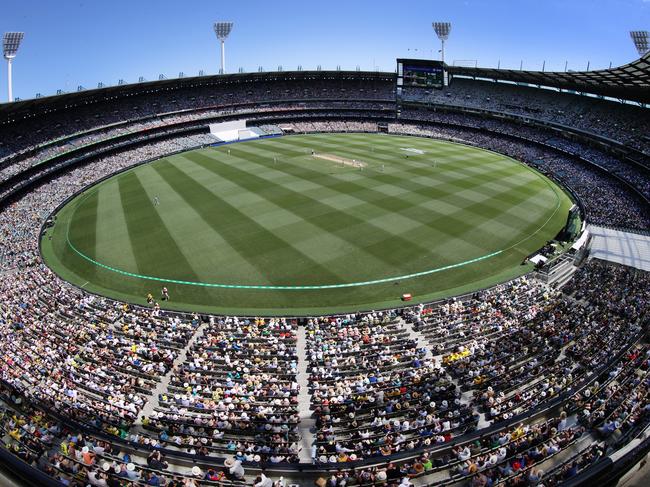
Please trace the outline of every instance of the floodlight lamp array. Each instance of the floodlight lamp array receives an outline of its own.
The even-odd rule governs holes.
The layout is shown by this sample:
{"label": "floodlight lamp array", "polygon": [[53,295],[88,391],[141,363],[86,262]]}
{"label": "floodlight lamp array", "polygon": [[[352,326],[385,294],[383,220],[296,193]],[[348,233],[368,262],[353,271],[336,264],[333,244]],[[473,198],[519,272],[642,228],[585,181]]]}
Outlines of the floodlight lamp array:
{"label": "floodlight lamp array", "polygon": [[432,25],[435,32],[438,37],[441,41],[446,41],[449,36],[451,28],[451,22],[433,22]]}
{"label": "floodlight lamp array", "polygon": [[649,35],[648,31],[631,31],[630,35],[640,56],[642,56],[650,50],[649,41]]}
{"label": "floodlight lamp array", "polygon": [[24,32],[6,32],[3,37],[3,54],[5,59],[10,59],[14,58],[21,42],[24,36]]}
{"label": "floodlight lamp array", "polygon": [[233,22],[214,22],[214,30],[216,35],[218,39],[223,41],[227,38],[231,31],[233,26]]}

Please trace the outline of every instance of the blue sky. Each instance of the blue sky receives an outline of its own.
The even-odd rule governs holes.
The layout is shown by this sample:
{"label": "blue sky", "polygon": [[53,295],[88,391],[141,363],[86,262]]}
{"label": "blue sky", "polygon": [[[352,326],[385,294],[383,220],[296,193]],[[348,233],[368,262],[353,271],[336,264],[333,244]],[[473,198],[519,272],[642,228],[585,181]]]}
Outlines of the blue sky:
{"label": "blue sky", "polygon": [[[53,94],[58,89],[73,91],[79,86],[96,87],[98,82],[115,85],[120,78],[134,83],[141,75],[150,80],[157,79],[159,72],[174,78],[181,70],[187,75],[196,75],[201,68],[207,73],[218,72],[219,50],[211,25],[214,20],[232,20],[236,24],[226,46],[228,71],[257,70],[258,66],[275,70],[280,64],[286,70],[302,65],[304,69],[314,69],[319,63],[324,69],[351,68],[394,70],[396,57],[438,57],[439,44],[432,31],[431,20],[452,21],[452,30],[446,51],[446,60],[477,60],[479,65],[517,68],[523,59],[525,69],[540,69],[546,59],[546,69],[563,69],[566,60],[570,69],[598,68],[625,63],[637,57],[628,30],[650,30],[650,0],[408,0],[394,1],[372,0],[283,1],[161,0],[60,1],[6,0],[0,20],[1,31],[25,31],[25,38],[14,63],[14,96],[31,99],[36,93]],[[6,97],[6,68],[3,64],[0,79],[0,100]]]}

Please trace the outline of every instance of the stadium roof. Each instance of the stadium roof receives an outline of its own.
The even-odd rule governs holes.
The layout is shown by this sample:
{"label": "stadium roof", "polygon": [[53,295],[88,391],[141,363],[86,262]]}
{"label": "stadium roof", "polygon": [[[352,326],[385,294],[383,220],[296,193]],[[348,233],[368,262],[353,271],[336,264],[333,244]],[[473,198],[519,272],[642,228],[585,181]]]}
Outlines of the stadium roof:
{"label": "stadium roof", "polygon": [[330,79],[335,80],[381,80],[390,82],[394,80],[394,73],[361,71],[272,71],[270,72],[240,73],[224,75],[212,75],[195,77],[175,78],[111,86],[25,100],[9,103],[0,104],[0,123],[27,118],[52,111],[99,102],[103,102],[122,97],[134,96],[159,91],[167,91],[204,86],[217,86],[225,84],[242,85],[249,83],[263,81],[289,81],[309,79],[318,80]]}
{"label": "stadium roof", "polygon": [[650,52],[639,59],[619,67],[603,70],[555,72],[513,70],[448,66],[448,71],[453,74],[471,77],[514,82],[555,88],[582,93],[586,93],[648,104],[650,103]]}
{"label": "stadium roof", "polygon": [[[125,96],[209,85],[249,83],[247,82],[310,79],[325,79],[394,80],[396,73],[357,71],[286,71],[282,72],[262,72],[167,79],[106,87],[0,104],[0,123],[27,118],[50,111],[109,100]],[[455,75],[543,86],[650,104],[650,52],[641,58],[631,63],[613,69],[589,71],[548,72],[448,66],[449,72]]]}

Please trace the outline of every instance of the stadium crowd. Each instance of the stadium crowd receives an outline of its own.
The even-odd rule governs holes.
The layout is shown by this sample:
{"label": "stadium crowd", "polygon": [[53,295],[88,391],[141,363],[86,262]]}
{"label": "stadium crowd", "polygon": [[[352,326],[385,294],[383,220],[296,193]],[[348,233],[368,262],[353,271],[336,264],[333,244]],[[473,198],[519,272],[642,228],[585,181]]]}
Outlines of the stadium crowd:
{"label": "stadium crowd", "polygon": [[456,106],[510,113],[531,119],[548,120],[569,127],[573,127],[621,142],[649,155],[647,135],[650,131],[650,116],[645,109],[632,104],[613,103],[587,96],[577,96],[573,94],[496,82],[472,80],[455,77],[449,86],[441,90],[421,89],[413,89],[405,90],[405,99],[433,104]]}
{"label": "stadium crowd", "polygon": [[[540,477],[557,483],[578,473],[649,425],[650,346],[639,341],[647,321],[649,274],[594,260],[581,269],[561,295],[536,282],[523,279],[434,307],[421,306],[384,312],[312,319],[306,323],[309,383],[318,431],[313,452],[315,462],[340,465],[364,459],[386,460],[387,466],[334,473],[329,485],[346,485],[375,480],[394,485],[414,477],[470,479],[473,484],[512,478],[536,486]],[[196,480],[237,480],[247,464],[287,462],[299,450],[287,415],[297,411],[295,323],[282,319],[213,318],[204,323],[195,315],[184,318],[155,309],[133,308],[88,295],[61,282],[39,264],[28,268],[23,281],[3,289],[2,339],[13,344],[3,362],[0,395],[6,410],[1,419],[10,451],[54,477],[97,485],[121,478],[148,481],[154,477],[164,485],[196,485]],[[166,452],[176,450],[198,457],[233,455],[222,469],[172,469]],[[150,417],[135,421],[148,391],[168,371],[179,348],[189,346],[189,354],[176,364],[166,391],[161,393]],[[556,412],[552,420],[527,422],[541,406]],[[390,462],[396,454],[416,452],[413,460]],[[474,440],[473,432],[490,426],[497,427]],[[559,368],[567,382],[553,381],[553,370]],[[114,441],[94,435],[93,430],[113,435]],[[434,336],[446,322],[451,324],[449,332]],[[409,327],[427,341],[411,339]],[[121,451],[119,437],[132,448]],[[85,433],[73,428],[83,424],[90,429]],[[56,311],[61,317],[57,322],[49,320]],[[137,444],[143,452],[127,453]]]}
{"label": "stadium crowd", "polygon": [[426,354],[389,313],[379,313],[357,317],[312,319],[307,325],[309,338],[307,347],[311,364],[310,383],[319,432],[316,453],[318,462],[344,462],[361,458],[391,455],[398,452],[447,442],[475,425],[471,405],[461,403],[460,393],[437,362]]}
{"label": "stadium crowd", "polygon": [[252,462],[268,461],[274,463],[298,461],[298,413],[297,396],[299,389],[296,379],[297,358],[295,345],[297,328],[285,319],[257,320],[212,318],[192,346],[185,361],[172,374],[168,390],[159,396],[159,406],[148,421],[148,428],[158,433],[162,445],[170,444],[177,447],[193,445],[224,454],[234,452]]}
{"label": "stadium crowd", "polygon": [[[310,459],[333,474],[318,480],[319,485],[410,485],[411,479],[425,476],[428,483],[468,482],[472,485],[555,485],[576,475],[633,438],[650,424],[648,396],[650,349],[642,337],[648,323],[650,274],[594,260],[584,265],[561,293],[526,277],[459,299],[434,305],[311,319],[300,325],[294,320],[183,315],[163,311],[157,306],[139,308],[88,294],[62,281],[41,262],[38,247],[39,232],[51,211],[75,192],[112,173],[146,160],[215,142],[209,134],[174,137],[96,157],[90,164],[75,166],[14,199],[0,211],[0,339],[5,347],[0,363],[0,423],[9,452],[66,485],[251,485],[266,487],[283,484],[262,472],[254,479],[245,469],[301,461],[300,412],[311,405],[298,402],[301,387],[307,386],[317,429]],[[539,138],[534,129],[523,129],[519,139],[497,135],[508,130],[497,122],[444,117],[451,125],[440,124],[439,114],[405,114],[421,124],[392,123],[389,132],[438,137],[489,148],[531,163],[566,183],[583,199],[591,222],[646,228],[650,219],[625,186],[577,161],[577,154],[607,167],[647,194],[648,178],[604,153],[553,137]],[[54,122],[31,140],[16,135],[29,121],[17,123],[2,146],[5,155],[3,181],[51,156],[126,133],[145,138],[137,132],[196,117],[192,112],[111,128],[36,150],[49,139],[129,119],[214,103],[215,95],[180,96],[174,93],[134,99],[101,117],[92,116],[97,106],[50,115]],[[327,98],[384,100],[391,94],[387,84],[378,82],[362,90],[355,84],[330,88],[276,85],[216,95],[232,105],[271,99]],[[378,131],[377,123],[365,120],[295,121],[295,131]],[[308,377],[299,377],[299,354],[305,352]],[[375,465],[349,470],[345,465],[366,460]],[[587,129],[616,136],[594,121]],[[298,326],[304,327],[306,342],[298,349]],[[640,137],[618,138],[638,148]],[[525,143],[525,137],[560,150]],[[595,118],[601,108],[593,108],[583,118]],[[556,106],[535,113],[550,115]],[[29,159],[12,158],[20,151]],[[643,119],[632,128],[643,130]]]}

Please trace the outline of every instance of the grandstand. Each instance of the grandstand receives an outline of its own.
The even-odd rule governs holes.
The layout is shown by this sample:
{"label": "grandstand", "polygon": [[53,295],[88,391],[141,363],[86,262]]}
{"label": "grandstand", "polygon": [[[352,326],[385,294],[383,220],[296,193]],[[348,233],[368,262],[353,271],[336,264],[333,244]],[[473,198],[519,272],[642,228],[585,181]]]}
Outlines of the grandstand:
{"label": "grandstand", "polygon": [[[0,423],[4,432],[0,457],[20,485],[69,485],[401,485],[613,485],[650,452],[650,379],[648,233],[650,229],[649,52],[633,63],[607,70],[555,73],[448,66],[448,85],[437,89],[413,89],[398,98],[396,73],[345,71],[256,72],[170,79],[108,87],[0,105],[0,341]],[[354,199],[355,218],[337,213],[335,217],[360,225],[374,216],[357,200],[366,194],[376,208],[398,204],[397,191],[412,203],[399,208],[414,221],[421,198],[438,198],[438,209],[445,208],[444,192],[471,199],[473,208],[498,204],[501,215],[489,215],[494,227],[468,244],[457,238],[444,241],[459,252],[478,247],[482,236],[503,237],[520,220],[525,231],[535,231],[526,202],[532,189],[545,206],[536,178],[563,194],[561,220],[530,247],[518,248],[517,262],[463,272],[452,262],[445,271],[460,279],[432,298],[424,290],[405,303],[404,277],[386,285],[394,300],[378,299],[379,289],[365,288],[356,302],[351,293],[290,296],[286,289],[259,300],[260,289],[246,289],[234,314],[224,311],[229,295],[193,290],[182,307],[174,300],[183,292],[178,281],[159,278],[146,289],[129,290],[127,274],[144,273],[144,261],[135,262],[109,286],[100,279],[107,265],[83,268],[72,253],[54,245],[66,211],[97,188],[118,188],[95,197],[113,199],[123,205],[135,190],[123,180],[145,170],[164,180],[161,160],[176,170],[166,181],[182,179],[176,157],[200,154],[221,153],[186,172],[187,197],[230,196],[235,220],[225,219],[225,206],[191,207],[222,218],[214,225],[232,225],[233,252],[250,258],[219,262],[229,276],[252,261],[260,271],[264,246],[290,247],[280,229],[252,232],[240,216],[258,217],[245,191],[274,204],[277,214],[292,213],[286,235],[295,236],[320,216],[296,209],[325,199],[338,210]],[[80,211],[77,220],[98,227],[119,250],[118,227],[153,234],[157,241],[139,239],[140,255],[154,255],[161,267],[172,260],[157,253],[156,242],[179,261],[185,247],[151,230],[129,210],[101,221]],[[486,183],[503,188],[514,177],[526,178],[507,200],[472,181],[435,180],[452,159],[460,166],[453,170],[489,177],[480,164],[518,169]],[[435,238],[406,226],[390,229],[395,246],[381,264],[399,266],[397,255],[417,237],[433,247]],[[444,223],[447,233],[458,238],[462,226],[485,226],[469,212]],[[301,164],[321,164],[322,171],[277,165],[294,150]],[[135,202],[168,201],[172,193],[148,193],[144,186]],[[318,244],[334,235],[349,243],[363,234],[344,239],[338,226],[312,236]],[[313,285],[311,269],[279,276]],[[198,279],[211,261],[201,253],[191,263]],[[279,186],[264,194],[271,181],[285,182],[296,202],[289,204]],[[435,146],[451,150],[434,164],[422,162]],[[569,210],[575,203],[576,232],[566,238]],[[177,231],[196,243],[203,235],[189,225]],[[382,256],[370,239],[365,247],[375,264]],[[286,270],[299,263],[294,251],[283,254]],[[318,158],[317,142],[340,155]],[[270,279],[241,287],[283,286]],[[396,160],[415,166],[390,174]],[[318,280],[336,267],[323,260]],[[433,196],[425,190],[432,180],[442,188]],[[266,158],[263,166],[245,169],[256,157]],[[190,222],[190,210],[185,210],[174,223]],[[337,305],[335,313],[312,312]],[[169,286],[170,300],[157,291]]]}

